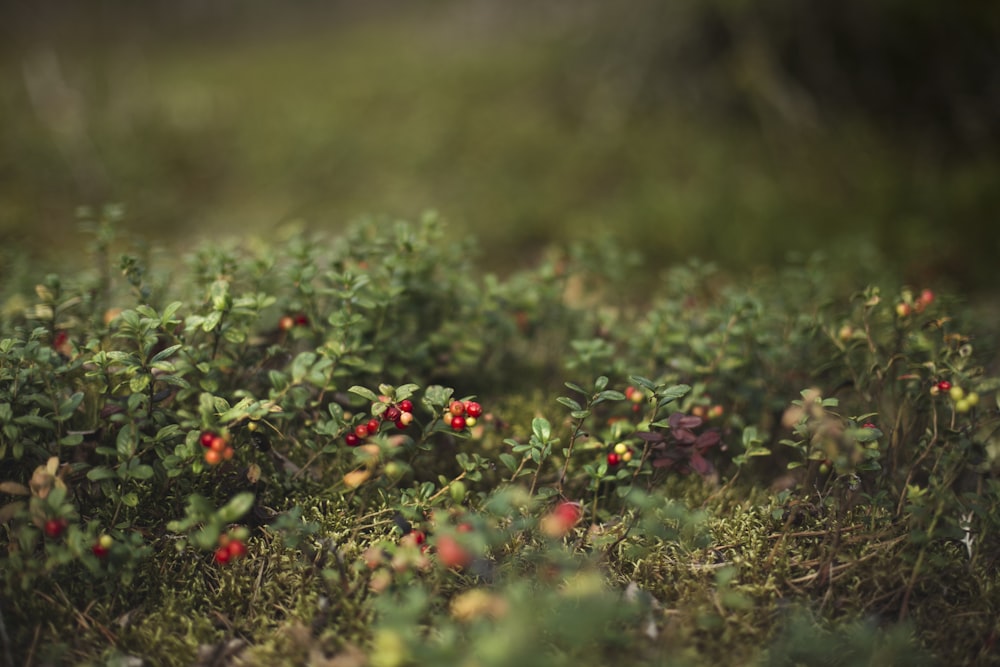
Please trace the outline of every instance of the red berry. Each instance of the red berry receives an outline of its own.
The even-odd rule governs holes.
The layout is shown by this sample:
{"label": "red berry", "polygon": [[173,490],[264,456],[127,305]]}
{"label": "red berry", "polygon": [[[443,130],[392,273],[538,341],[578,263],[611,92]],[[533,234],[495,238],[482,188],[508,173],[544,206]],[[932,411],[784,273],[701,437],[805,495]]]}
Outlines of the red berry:
{"label": "red berry", "polygon": [[373,435],[377,433],[379,429],[380,425],[380,421],[372,417],[367,423],[367,427],[368,433]]}
{"label": "red berry", "polygon": [[867,422],[863,424],[863,428],[870,429],[876,429],[877,427],[874,423],[870,422]]}
{"label": "red berry", "polygon": [[480,404],[476,402],[470,401],[465,403],[465,408],[466,414],[470,417],[477,418],[481,416],[482,412],[482,408]]}
{"label": "red berry", "polygon": [[400,544],[404,546],[415,547],[419,547],[422,552],[425,548],[426,536],[424,532],[419,530],[414,530],[401,537]]}
{"label": "red berry", "polygon": [[627,399],[631,399],[632,394],[635,392],[635,387],[630,385],[630,386],[626,387],[625,391],[624,393]]}
{"label": "red berry", "polygon": [[385,421],[395,422],[399,419],[401,415],[401,411],[398,407],[394,406],[389,406],[382,414],[382,419]]}
{"label": "red berry", "polygon": [[245,544],[241,540],[235,539],[228,543],[227,548],[229,557],[232,559],[243,557],[247,552]]}
{"label": "red berry", "polygon": [[466,418],[460,415],[452,416],[450,423],[451,428],[456,431],[462,431],[466,426]]}
{"label": "red berry", "polygon": [[109,548],[99,543],[95,543],[91,548],[93,555],[101,559],[103,559],[107,557],[109,553]]}
{"label": "red berry", "polygon": [[579,503],[573,502],[561,502],[555,509],[553,513],[560,521],[569,526],[577,525],[582,515],[581,507]]}
{"label": "red berry", "polygon": [[214,449],[210,449],[204,452],[204,458],[207,464],[214,466],[221,462],[223,455],[222,453]]}
{"label": "red berry", "polygon": [[935,295],[933,291],[929,288],[925,288],[921,293],[918,299],[919,303],[926,307],[932,303],[935,299]]}
{"label": "red berry", "polygon": [[213,440],[216,436],[215,432],[209,431],[205,431],[201,433],[199,441],[202,446],[207,448],[211,446]]}
{"label": "red berry", "polygon": [[212,438],[209,444],[209,450],[217,452],[222,452],[227,448],[228,444],[225,438],[216,435],[212,437]]}
{"label": "red berry", "polygon": [[607,455],[607,462],[609,466],[617,466],[620,462],[620,455],[615,452],[612,452]]}
{"label": "red berry", "polygon": [[360,437],[353,432],[350,432],[345,435],[345,442],[348,446],[353,447],[360,445]]}
{"label": "red berry", "polygon": [[399,402],[398,406],[401,411],[405,413],[412,413],[413,405],[411,401],[407,399],[404,399]]}
{"label": "red berry", "polygon": [[292,329],[295,325],[295,320],[290,316],[286,315],[281,317],[279,321],[279,328],[283,331],[288,331]]}
{"label": "red berry", "polygon": [[294,324],[298,326],[305,326],[309,324],[309,320],[307,316],[303,313],[299,313],[294,316]]}
{"label": "red berry", "polygon": [[215,561],[221,564],[225,564],[231,559],[231,555],[228,546],[224,547],[220,547],[215,551],[214,556]]}
{"label": "red berry", "polygon": [[462,416],[465,412],[465,405],[460,401],[455,400],[450,403],[449,410],[453,416]]}
{"label": "red berry", "polygon": [[937,383],[937,387],[940,392],[948,392],[952,387],[952,383],[946,380],[942,380]]}
{"label": "red berry", "polygon": [[355,435],[360,439],[368,438],[369,432],[367,424],[359,424],[354,430]]}
{"label": "red berry", "polygon": [[472,561],[472,555],[453,537],[447,534],[439,537],[437,541],[436,552],[440,561],[445,567],[455,569],[461,569],[467,567]]}
{"label": "red berry", "polygon": [[60,537],[68,526],[68,521],[63,518],[52,518],[45,522],[44,529],[45,534],[50,538],[54,539]]}

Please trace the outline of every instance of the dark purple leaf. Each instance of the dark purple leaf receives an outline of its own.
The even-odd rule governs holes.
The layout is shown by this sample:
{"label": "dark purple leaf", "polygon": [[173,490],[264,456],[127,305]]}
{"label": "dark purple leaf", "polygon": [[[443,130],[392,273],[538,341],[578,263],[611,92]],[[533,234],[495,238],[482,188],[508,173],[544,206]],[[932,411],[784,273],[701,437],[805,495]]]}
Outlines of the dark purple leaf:
{"label": "dark purple leaf", "polygon": [[711,462],[706,459],[696,452],[690,457],[689,462],[692,469],[699,474],[704,477],[714,474],[715,470]]}
{"label": "dark purple leaf", "polygon": [[700,417],[689,415],[679,412],[674,412],[668,419],[668,423],[671,429],[693,429],[702,425],[703,421]]}
{"label": "dark purple leaf", "polygon": [[700,452],[703,452],[711,448],[719,443],[721,439],[721,435],[719,431],[715,430],[711,430],[700,434],[694,444],[695,448]]}
{"label": "dark purple leaf", "polygon": [[640,431],[635,433],[635,435],[644,440],[651,443],[662,442],[665,440],[663,434],[654,432],[646,432]]}
{"label": "dark purple leaf", "polygon": [[671,433],[678,443],[690,445],[696,441],[696,435],[691,431],[683,428],[674,430]]}

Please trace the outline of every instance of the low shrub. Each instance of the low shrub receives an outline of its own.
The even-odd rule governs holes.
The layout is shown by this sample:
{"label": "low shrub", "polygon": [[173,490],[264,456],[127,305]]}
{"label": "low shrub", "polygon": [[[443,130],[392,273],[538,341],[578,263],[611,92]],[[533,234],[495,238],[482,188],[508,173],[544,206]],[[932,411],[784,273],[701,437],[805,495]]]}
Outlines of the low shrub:
{"label": "low shrub", "polygon": [[474,244],[428,215],[417,224],[365,221],[337,240],[293,232],[276,240],[205,243],[180,260],[124,249],[113,272],[114,209],[93,219],[92,269],[42,279],[33,296],[8,288],[0,326],[0,468],[3,649],[8,663],[445,665],[662,664],[985,664],[996,657],[1000,381],[984,369],[985,354],[958,304],[927,289],[844,288],[841,275],[818,258],[741,284],[698,262],[667,270],[646,300],[627,293],[622,254],[608,247],[579,245],[507,278],[476,273]]}

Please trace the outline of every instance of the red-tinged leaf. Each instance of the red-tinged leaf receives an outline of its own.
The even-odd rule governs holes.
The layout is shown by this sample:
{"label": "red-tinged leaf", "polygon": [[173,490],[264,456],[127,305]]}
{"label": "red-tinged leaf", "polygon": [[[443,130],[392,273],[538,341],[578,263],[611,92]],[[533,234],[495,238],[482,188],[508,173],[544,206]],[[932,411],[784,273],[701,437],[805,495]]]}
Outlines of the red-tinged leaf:
{"label": "red-tinged leaf", "polygon": [[715,470],[711,462],[706,459],[696,452],[690,457],[689,462],[690,467],[701,476],[705,477],[714,474]]}
{"label": "red-tinged leaf", "polygon": [[694,444],[695,448],[700,452],[703,452],[713,447],[719,443],[721,439],[721,433],[715,430],[711,430],[699,435]]}

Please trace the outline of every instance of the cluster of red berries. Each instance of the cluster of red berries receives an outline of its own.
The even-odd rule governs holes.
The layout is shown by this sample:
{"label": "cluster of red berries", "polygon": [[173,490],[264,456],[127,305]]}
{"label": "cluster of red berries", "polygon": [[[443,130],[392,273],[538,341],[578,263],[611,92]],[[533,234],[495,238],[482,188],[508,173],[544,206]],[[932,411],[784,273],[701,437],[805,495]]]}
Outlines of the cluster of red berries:
{"label": "cluster of red berries", "polygon": [[[400,430],[406,429],[412,422],[414,418],[412,413],[413,404],[408,398],[393,404],[389,404],[381,414],[379,419],[374,417],[365,422],[359,424],[351,431],[345,435],[345,443],[352,447],[358,446],[367,437],[377,434],[383,423],[391,423]],[[386,402],[390,399],[386,398]]]}
{"label": "cluster of red berries", "polygon": [[309,318],[302,312],[292,315],[285,315],[279,319],[279,329],[286,332],[298,326],[307,326],[309,323]]}
{"label": "cluster of red berries", "polygon": [[52,539],[56,539],[62,536],[69,524],[68,520],[64,518],[50,518],[45,523],[43,529],[46,536]]}
{"label": "cluster of red berries", "polygon": [[633,412],[639,412],[641,409],[641,404],[646,398],[646,396],[642,389],[637,388],[633,386],[628,386],[624,392],[627,400],[632,402],[632,408]]}
{"label": "cluster of red berries", "polygon": [[228,433],[224,434],[220,434],[214,431],[203,431],[200,436],[199,442],[206,450],[204,453],[205,462],[212,466],[217,465],[224,460],[229,460],[233,458],[235,452],[230,443],[230,437]]}
{"label": "cluster of red berries", "polygon": [[904,300],[900,302],[896,305],[896,314],[901,318],[906,317],[913,313],[920,313],[933,303],[935,296],[934,291],[925,288],[915,300],[910,296],[908,291],[904,296]]}
{"label": "cluster of red berries", "polygon": [[110,535],[104,534],[99,537],[97,542],[90,548],[93,555],[103,560],[109,555],[111,547],[114,545],[114,540]]}
{"label": "cluster of red berries", "polygon": [[616,444],[612,451],[607,454],[607,462],[610,467],[618,466],[621,463],[626,463],[632,460],[634,456],[634,452],[633,449],[623,442],[621,442]]}
{"label": "cluster of red berries", "polygon": [[238,534],[230,534],[226,533],[219,535],[218,546],[214,553],[214,561],[220,564],[225,564],[233,560],[239,559],[246,555],[247,551],[244,541],[245,537],[242,533],[246,531],[237,531]]}
{"label": "cluster of red berries", "polygon": [[724,409],[720,404],[715,404],[709,407],[698,405],[691,408],[691,415],[707,419],[715,419],[721,417],[724,413]]}
{"label": "cluster of red berries", "polygon": [[470,428],[476,425],[478,419],[482,413],[482,408],[479,403],[472,401],[464,401],[454,400],[450,404],[443,417],[454,431],[461,431],[468,427]]}
{"label": "cluster of red berries", "polygon": [[969,413],[979,402],[979,395],[975,392],[967,392],[961,387],[953,384],[947,380],[942,380],[932,385],[930,392],[932,396],[936,396],[940,394],[947,394],[952,401],[955,411],[962,414]]}

